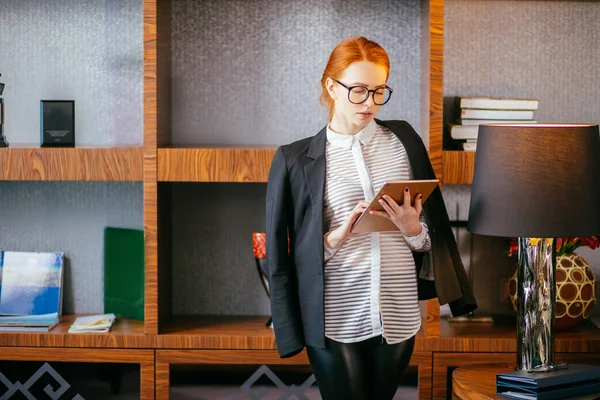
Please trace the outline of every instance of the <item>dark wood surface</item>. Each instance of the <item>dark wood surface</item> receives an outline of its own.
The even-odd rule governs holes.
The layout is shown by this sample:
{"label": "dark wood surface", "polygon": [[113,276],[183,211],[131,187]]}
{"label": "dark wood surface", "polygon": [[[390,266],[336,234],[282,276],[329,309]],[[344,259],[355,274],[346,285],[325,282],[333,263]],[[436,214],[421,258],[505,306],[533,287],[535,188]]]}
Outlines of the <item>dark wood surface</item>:
{"label": "dark wood surface", "polygon": [[39,181],[142,181],[142,147],[85,147],[63,148],[41,148],[37,146],[21,146],[16,143],[7,148],[0,148],[0,180]]}
{"label": "dark wood surface", "polygon": [[495,381],[497,373],[509,372],[514,370],[514,365],[499,363],[495,364],[479,364],[457,368],[452,374],[453,390],[453,398],[464,400],[495,400],[503,397],[496,395],[496,385]]}

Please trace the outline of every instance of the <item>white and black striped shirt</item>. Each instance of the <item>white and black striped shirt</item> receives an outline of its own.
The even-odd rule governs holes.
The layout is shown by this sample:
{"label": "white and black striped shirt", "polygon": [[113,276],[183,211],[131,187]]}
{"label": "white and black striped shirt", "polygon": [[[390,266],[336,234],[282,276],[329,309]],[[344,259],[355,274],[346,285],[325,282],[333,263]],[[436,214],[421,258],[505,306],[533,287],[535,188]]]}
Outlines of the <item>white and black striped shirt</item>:
{"label": "white and black striped shirt", "polygon": [[[358,234],[350,238],[338,249],[325,248],[324,286],[325,333],[328,338],[345,343],[356,342],[380,335],[390,344],[402,342],[417,333],[421,325],[421,316],[418,301],[416,268],[411,250],[425,252],[431,248],[430,238],[427,227],[421,215],[422,232],[417,236],[407,237],[399,232],[387,232]],[[324,202],[324,231],[329,232],[341,225],[358,202],[371,199],[386,181],[411,179],[412,175],[404,146],[392,132],[373,121],[355,135],[341,135],[327,129],[326,162],[326,180]]]}

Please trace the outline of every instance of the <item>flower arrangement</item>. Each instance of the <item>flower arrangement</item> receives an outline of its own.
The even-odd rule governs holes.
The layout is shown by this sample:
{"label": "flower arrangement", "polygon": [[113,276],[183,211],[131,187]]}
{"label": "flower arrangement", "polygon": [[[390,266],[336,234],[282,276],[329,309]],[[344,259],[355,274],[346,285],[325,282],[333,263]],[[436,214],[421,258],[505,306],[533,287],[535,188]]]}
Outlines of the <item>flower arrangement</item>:
{"label": "flower arrangement", "polygon": [[[555,242],[556,248],[556,252],[557,257],[564,254],[572,254],[577,248],[582,247],[588,247],[591,249],[595,249],[600,247],[600,236],[590,236],[588,237],[560,238],[556,238]],[[509,246],[509,256],[511,256],[518,251],[518,238],[511,238]]]}

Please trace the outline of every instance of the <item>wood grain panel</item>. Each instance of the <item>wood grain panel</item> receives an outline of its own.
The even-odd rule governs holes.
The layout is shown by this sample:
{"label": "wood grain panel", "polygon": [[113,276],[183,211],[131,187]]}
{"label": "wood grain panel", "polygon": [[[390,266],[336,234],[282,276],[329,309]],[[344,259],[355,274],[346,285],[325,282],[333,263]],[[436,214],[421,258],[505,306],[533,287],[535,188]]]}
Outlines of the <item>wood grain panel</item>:
{"label": "wood grain panel", "polygon": [[28,347],[2,347],[0,354],[0,360],[24,361],[68,362],[95,363],[119,363],[140,364],[140,388],[141,400],[154,400],[154,350],[148,350],[99,349],[90,349],[83,351],[79,349],[65,348],[67,349]]}
{"label": "wood grain panel", "polygon": [[416,365],[418,368],[418,390],[419,400],[427,400],[431,399],[432,390],[433,368],[433,354],[430,352],[413,352],[410,363],[410,365]]}
{"label": "wood grain panel", "polygon": [[429,84],[428,96],[429,100],[429,155],[436,175],[441,181],[443,178],[442,161],[443,135],[443,78],[444,28],[444,0],[429,0],[429,11],[428,15],[429,23],[429,63],[428,68],[423,69],[423,74],[428,74]]}
{"label": "wood grain panel", "polygon": [[0,180],[51,181],[142,181],[142,147],[118,147],[114,148],[104,147],[47,148],[12,145],[8,148],[0,148]]}
{"label": "wood grain panel", "polygon": [[[184,349],[240,349],[259,350],[276,349],[275,339],[272,329],[265,326],[265,316],[175,316],[172,323],[165,326],[157,338],[157,348]],[[422,351],[424,344],[422,340],[425,335],[422,329],[417,335],[417,342],[415,346],[415,351]]]}
{"label": "wood grain panel", "polygon": [[[462,367],[473,365],[482,365],[488,363],[495,363],[504,364],[508,366],[514,366],[516,362],[516,353],[434,353],[433,358],[433,399],[440,400],[447,398],[448,380],[448,368]],[[578,363],[600,365],[600,358],[597,354],[581,353],[556,353],[555,358],[557,362]]]}
{"label": "wood grain panel", "polygon": [[[516,322],[505,321],[498,320],[496,323],[456,322],[451,323],[446,320],[442,320],[441,327],[441,335],[439,339],[431,340],[427,344],[429,351],[466,352],[516,352]],[[581,352],[592,353],[600,353],[600,329],[589,321],[583,321],[571,330],[563,332],[556,332],[555,341],[555,352],[570,353],[577,353]]]}
{"label": "wood grain panel", "polygon": [[157,350],[155,357],[155,391],[156,399],[166,400],[170,400],[170,366],[169,362],[162,360],[164,359],[160,355],[161,350]]}
{"label": "wood grain panel", "polygon": [[463,400],[473,400],[477,399],[484,400],[493,400],[503,397],[496,395],[496,374],[510,372],[514,369],[514,365],[497,363],[499,364],[487,364],[457,368],[454,372],[452,380],[452,397]]}
{"label": "wood grain panel", "polygon": [[162,148],[158,150],[159,173],[158,177],[159,181],[186,182],[267,182],[270,167],[276,148],[216,148]]}
{"label": "wood grain panel", "polygon": [[[444,23],[444,0],[425,0],[423,4],[422,21],[422,94],[422,128],[428,131],[428,141],[427,145],[430,159],[436,176],[440,178],[442,173],[443,95],[443,45]],[[423,311],[423,324],[427,335],[432,337],[439,336],[439,329],[440,310],[438,300],[433,299],[426,302],[427,307]]]}
{"label": "wood grain panel", "polygon": [[155,400],[155,355],[153,350],[149,350],[149,360],[141,363],[140,366],[140,400]]}
{"label": "wood grain panel", "polygon": [[145,331],[149,334],[158,334],[159,328],[159,301],[158,226],[158,216],[157,151],[158,143],[165,144],[170,141],[170,92],[171,50],[170,52],[171,0],[164,0],[143,0],[144,20],[144,137],[143,177],[144,181],[144,227],[146,243],[145,294]]}
{"label": "wood grain panel", "polygon": [[81,316],[81,314],[74,314],[61,317],[61,321],[58,325],[48,332],[42,332],[4,331],[0,333],[0,346],[51,347],[107,348],[150,348],[154,347],[155,341],[153,337],[146,336],[144,333],[144,325],[142,321],[118,318],[111,329],[109,333],[83,333],[71,334],[67,332],[76,317]]}
{"label": "wood grain panel", "polygon": [[457,151],[443,151],[443,170],[442,174],[443,178],[443,183],[448,184],[472,184],[475,162],[475,152]]}

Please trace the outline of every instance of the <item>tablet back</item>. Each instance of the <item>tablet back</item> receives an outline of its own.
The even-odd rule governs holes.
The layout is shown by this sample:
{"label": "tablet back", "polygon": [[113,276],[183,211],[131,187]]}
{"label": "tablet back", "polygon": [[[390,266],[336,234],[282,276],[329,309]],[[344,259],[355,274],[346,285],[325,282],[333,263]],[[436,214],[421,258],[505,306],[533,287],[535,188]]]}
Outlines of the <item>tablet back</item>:
{"label": "tablet back", "polygon": [[427,199],[439,183],[438,179],[433,180],[420,180],[392,181],[386,182],[375,196],[369,206],[357,220],[352,229],[352,233],[378,232],[389,231],[397,231],[398,229],[393,222],[385,218],[370,214],[369,210],[377,210],[382,211],[384,210],[379,201],[385,193],[401,205],[403,204],[404,194],[404,188],[409,187],[411,199],[411,204],[414,204],[415,199],[418,194],[422,194],[422,205]]}

